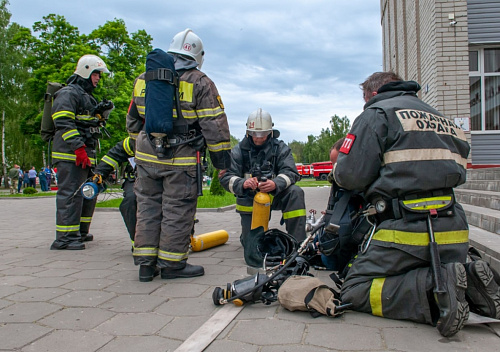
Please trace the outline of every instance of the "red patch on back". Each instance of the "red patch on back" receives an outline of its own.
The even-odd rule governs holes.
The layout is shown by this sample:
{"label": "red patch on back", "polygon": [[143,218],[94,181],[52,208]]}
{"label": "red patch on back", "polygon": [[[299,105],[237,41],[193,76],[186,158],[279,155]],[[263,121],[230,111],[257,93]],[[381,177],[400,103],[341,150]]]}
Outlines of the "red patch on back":
{"label": "red patch on back", "polygon": [[351,148],[354,143],[356,136],[352,134],[347,134],[347,136],[345,138],[344,142],[341,147],[339,151],[342,153],[347,154],[349,154]]}

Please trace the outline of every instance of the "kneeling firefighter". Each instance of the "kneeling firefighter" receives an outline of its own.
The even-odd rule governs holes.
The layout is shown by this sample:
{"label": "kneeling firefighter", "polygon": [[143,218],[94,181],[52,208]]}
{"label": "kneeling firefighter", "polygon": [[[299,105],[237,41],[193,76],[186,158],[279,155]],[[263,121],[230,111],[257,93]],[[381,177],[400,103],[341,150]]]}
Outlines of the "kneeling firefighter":
{"label": "kneeling firefighter", "polygon": [[[139,274],[140,281],[153,281],[156,266],[161,267],[161,278],[168,279],[199,276],[204,274],[204,267],[187,263],[190,240],[195,214],[201,176],[197,172],[200,157],[208,147],[213,165],[220,170],[230,167],[230,134],[227,119],[221,99],[215,85],[206,74],[200,71],[204,57],[203,42],[189,28],[175,35],[167,53],[157,48],[148,54],[146,65],[146,130],[139,133],[136,144],[137,175],[135,189],[137,200],[137,221],[134,254],[135,265],[140,265]],[[177,96],[176,103],[181,105],[179,109],[174,106],[172,96]]]}
{"label": "kneeling firefighter", "polygon": [[287,233],[293,236],[296,241],[301,242],[306,238],[305,226],[306,216],[304,193],[302,189],[295,184],[300,179],[291,150],[284,142],[278,139],[279,131],[273,129],[273,122],[270,114],[260,108],[249,115],[246,124],[246,135],[240,143],[233,148],[231,167],[221,176],[220,183],[228,191],[236,195],[237,199],[236,211],[240,214],[242,230],[240,238],[242,245],[246,248],[251,245],[252,240],[249,236],[252,225],[252,215],[254,198],[257,191],[269,193],[271,197],[271,210],[281,210]]}

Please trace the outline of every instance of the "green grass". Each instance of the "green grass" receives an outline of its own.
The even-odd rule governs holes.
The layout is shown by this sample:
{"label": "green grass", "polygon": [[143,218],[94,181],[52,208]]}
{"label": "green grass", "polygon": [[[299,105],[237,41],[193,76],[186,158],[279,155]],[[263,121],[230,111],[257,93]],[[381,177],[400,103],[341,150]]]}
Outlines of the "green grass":
{"label": "green grass", "polygon": [[[204,189],[204,196],[198,198],[198,208],[217,208],[235,204],[236,197],[227,191],[224,196],[215,196],[211,195],[208,189]],[[313,178],[304,178],[296,184],[301,187],[308,187],[329,186],[328,181],[317,181]],[[103,201],[99,201],[96,205],[96,207],[107,208],[118,208],[123,198],[113,198]],[[45,196],[55,196],[57,192],[43,192],[39,191],[38,193],[30,195],[18,194],[2,194],[0,197],[23,197],[27,198]],[[107,193],[121,192],[120,185],[113,185],[112,187],[108,188]]]}
{"label": "green grass", "polygon": [[[233,194],[227,192],[222,196],[212,196],[207,188],[204,192],[204,196],[198,198],[198,208],[217,208],[224,207],[230,205],[235,204],[236,199]],[[98,202],[95,207],[108,208],[114,208],[119,206],[123,198],[115,198],[102,201]]]}
{"label": "green grass", "polygon": [[21,197],[28,198],[44,196],[55,196],[57,192],[53,191],[54,192],[49,191],[43,192],[37,189],[38,193],[32,194],[27,194],[19,193],[11,194],[6,192],[6,193],[0,195],[0,197]]}
{"label": "green grass", "polygon": [[312,178],[303,178],[302,180],[296,183],[299,187],[311,187],[326,186],[330,186],[330,183],[327,181],[317,181],[316,179]]}

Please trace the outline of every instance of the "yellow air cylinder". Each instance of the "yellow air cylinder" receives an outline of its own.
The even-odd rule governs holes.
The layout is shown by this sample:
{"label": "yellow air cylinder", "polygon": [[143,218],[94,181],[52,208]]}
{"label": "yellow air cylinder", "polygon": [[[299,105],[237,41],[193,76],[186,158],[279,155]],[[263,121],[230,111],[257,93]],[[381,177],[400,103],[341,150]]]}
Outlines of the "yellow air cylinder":
{"label": "yellow air cylinder", "polygon": [[251,229],[254,229],[260,226],[264,227],[264,231],[267,231],[269,226],[269,222],[271,206],[271,199],[269,193],[259,192],[254,196],[253,205],[252,216]]}
{"label": "yellow air cylinder", "polygon": [[196,252],[200,251],[220,245],[226,243],[229,237],[228,232],[224,230],[219,230],[215,231],[193,236],[191,236],[191,249]]}

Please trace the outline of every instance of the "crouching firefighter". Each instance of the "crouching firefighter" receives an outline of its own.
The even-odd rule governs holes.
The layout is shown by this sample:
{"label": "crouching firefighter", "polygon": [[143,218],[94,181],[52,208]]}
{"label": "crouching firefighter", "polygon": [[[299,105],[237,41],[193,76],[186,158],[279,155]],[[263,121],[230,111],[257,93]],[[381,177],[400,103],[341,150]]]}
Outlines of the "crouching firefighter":
{"label": "crouching firefighter", "polygon": [[199,276],[204,274],[204,267],[187,263],[190,241],[199,193],[199,169],[200,157],[207,147],[213,164],[217,169],[227,169],[230,165],[230,134],[226,114],[215,84],[200,70],[204,57],[203,42],[189,28],[175,35],[167,53],[157,48],[148,54],[146,64],[146,130],[139,133],[136,144],[137,176],[135,186],[137,201],[137,222],[133,256],[136,265],[140,265],[139,274],[140,281],[152,281],[157,265],[161,270],[161,278],[168,279]]}
{"label": "crouching firefighter", "polygon": [[341,294],[342,301],[352,303],[355,310],[393,319],[399,319],[434,325],[442,336],[453,336],[464,326],[469,314],[469,306],[466,300],[467,280],[464,265],[468,250],[468,223],[463,209],[454,199],[453,188],[465,183],[467,158],[470,149],[463,130],[430,106],[417,98],[419,83],[404,80],[392,72],[378,72],[371,75],[362,85],[365,102],[364,111],[356,119],[341,148],[334,170],[335,182],[344,189],[361,191],[376,210],[377,227],[352,264],[343,284]]}
{"label": "crouching firefighter", "polygon": [[56,199],[56,239],[52,244],[50,248],[54,250],[80,250],[85,249],[84,241],[92,241],[93,237],[89,232],[90,225],[94,210],[96,199],[89,200],[82,197],[80,190],[81,185],[92,176],[92,169],[96,164],[96,149],[106,117],[113,108],[113,103],[106,101],[107,109],[98,113],[99,104],[92,94],[100,79],[102,73],[109,73],[105,63],[98,56],[92,55],[84,55],[79,59],[75,72],[67,81],[67,86],[58,90],[54,97],[52,108],[52,117],[55,127],[52,156],[53,163],[57,166],[58,188]]}
{"label": "crouching firefighter", "polygon": [[247,246],[247,238],[250,232],[252,223],[253,202],[257,191],[269,193],[271,197],[271,210],[282,210],[282,220],[285,224],[287,233],[293,236],[298,243],[306,238],[305,224],[306,220],[305,200],[303,190],[295,184],[300,179],[291,150],[284,142],[278,139],[280,131],[273,129],[272,116],[261,108],[249,114],[246,125],[246,135],[240,143],[233,148],[231,166],[220,179],[221,185],[228,191],[236,195],[237,199],[236,211],[240,214],[242,227],[240,240],[243,246]]}

